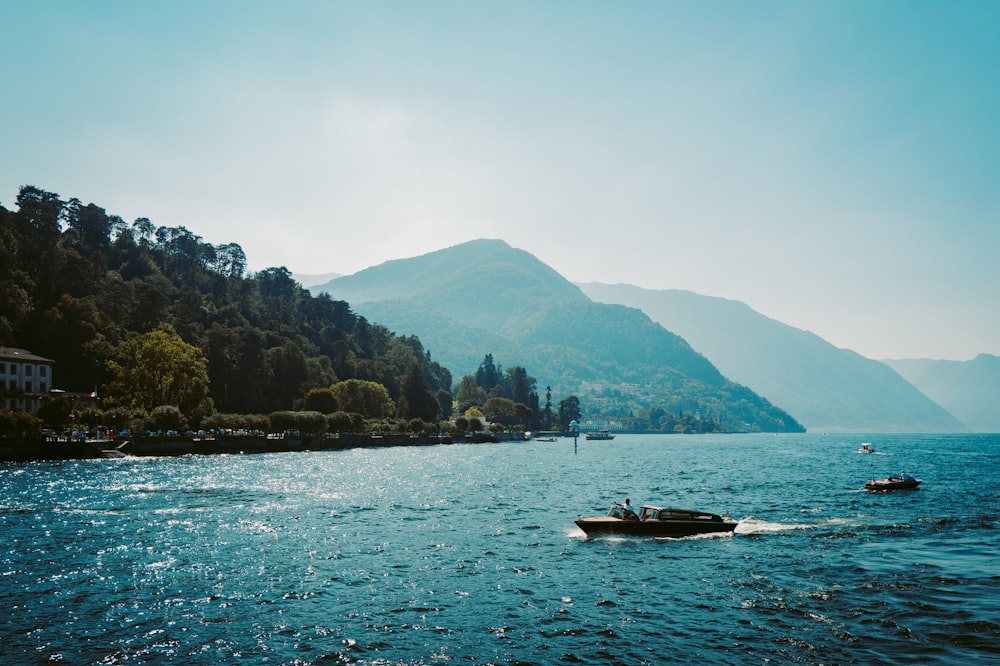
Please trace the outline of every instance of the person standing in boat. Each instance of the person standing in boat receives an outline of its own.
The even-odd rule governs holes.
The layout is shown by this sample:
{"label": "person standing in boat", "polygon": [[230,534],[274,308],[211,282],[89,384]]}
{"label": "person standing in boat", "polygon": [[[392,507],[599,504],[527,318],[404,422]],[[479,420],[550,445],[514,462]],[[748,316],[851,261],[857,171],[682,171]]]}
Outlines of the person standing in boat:
{"label": "person standing in boat", "polygon": [[911,476],[906,473],[904,469],[902,472],[901,470],[900,476],[899,478],[904,481],[907,481],[911,479]]}
{"label": "person standing in boat", "polygon": [[634,520],[638,519],[638,515],[634,512],[630,503],[630,499],[626,497],[623,507],[623,518],[627,520]]}

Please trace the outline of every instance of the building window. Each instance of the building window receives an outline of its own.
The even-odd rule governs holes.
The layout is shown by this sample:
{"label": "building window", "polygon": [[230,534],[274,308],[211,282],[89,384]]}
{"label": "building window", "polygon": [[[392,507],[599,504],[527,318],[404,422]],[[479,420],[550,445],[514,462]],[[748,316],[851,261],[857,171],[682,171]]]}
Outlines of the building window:
{"label": "building window", "polygon": [[28,365],[26,366],[25,367],[25,375],[29,377],[33,375],[33,366],[29,365]]}
{"label": "building window", "polygon": [[47,376],[47,367],[42,365],[39,369],[39,377],[43,378]]}

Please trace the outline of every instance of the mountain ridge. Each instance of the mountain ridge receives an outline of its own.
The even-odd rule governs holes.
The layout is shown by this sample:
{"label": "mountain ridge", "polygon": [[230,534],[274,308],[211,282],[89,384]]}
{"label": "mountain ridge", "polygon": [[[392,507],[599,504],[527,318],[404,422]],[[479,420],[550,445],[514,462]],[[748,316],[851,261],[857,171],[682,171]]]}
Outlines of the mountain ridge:
{"label": "mountain ridge", "polygon": [[[713,414],[733,429],[755,426],[763,430],[801,431],[801,426],[791,415],[745,387],[730,381],[704,356],[694,351],[684,339],[652,321],[643,311],[622,305],[596,303],[552,268],[525,251],[513,248],[504,241],[481,239],[412,258],[393,260],[311,288],[349,302],[355,311],[394,330],[417,335],[434,358],[458,375],[471,374],[487,352],[502,362],[521,365],[544,382],[602,405],[607,417],[624,416],[636,409],[662,403],[674,412]],[[722,405],[741,404],[739,411]]]}
{"label": "mountain ridge", "polygon": [[996,409],[1000,401],[1000,356],[982,353],[969,361],[959,361],[924,359],[888,359],[882,360],[925,394],[943,406],[974,431],[984,433],[1000,433],[1000,412]]}
{"label": "mountain ridge", "polygon": [[687,290],[650,290],[623,284],[585,283],[579,285],[585,294],[598,301],[622,303],[639,308],[667,328],[676,332],[709,358],[728,376],[789,409],[811,430],[865,432],[967,432],[968,427],[885,364],[865,357],[851,350],[837,348],[816,335],[762,315],[740,301],[718,297],[703,296]]}

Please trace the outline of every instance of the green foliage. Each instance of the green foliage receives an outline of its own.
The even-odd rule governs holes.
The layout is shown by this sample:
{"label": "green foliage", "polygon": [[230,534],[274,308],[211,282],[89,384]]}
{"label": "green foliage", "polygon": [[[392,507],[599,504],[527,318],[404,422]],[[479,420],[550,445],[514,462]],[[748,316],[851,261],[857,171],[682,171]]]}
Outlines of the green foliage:
{"label": "green foliage", "polygon": [[356,431],[353,423],[351,414],[343,411],[336,411],[326,415],[327,425],[327,431],[335,433]]}
{"label": "green foliage", "polygon": [[487,354],[477,370],[475,374],[475,383],[488,393],[495,387],[500,384],[503,378],[501,367],[495,364],[492,354]]}
{"label": "green foliage", "polygon": [[0,407],[0,439],[36,439],[42,435],[43,424],[41,419],[33,415],[23,412],[10,412]]}
{"label": "green foliage", "polygon": [[476,406],[482,407],[485,404],[487,397],[486,391],[477,382],[475,376],[471,375],[462,376],[456,395],[456,400],[458,404],[458,409],[460,413],[464,413],[469,407]]}
{"label": "green foliage", "polygon": [[376,382],[357,379],[349,379],[335,384],[330,388],[338,406],[345,411],[362,414],[365,418],[378,419],[394,416],[395,412],[395,406],[385,386]]}
{"label": "green foliage", "polygon": [[437,400],[432,392],[420,366],[417,362],[413,361],[403,379],[401,389],[402,394],[399,401],[398,412],[401,418],[420,419],[426,421],[436,421],[441,410]]}
{"label": "green foliage", "polygon": [[327,432],[328,422],[326,415],[313,411],[300,411],[282,410],[269,414],[269,431],[274,432],[294,432],[306,435],[317,435]]}
{"label": "green foliage", "polygon": [[332,390],[328,387],[322,388],[312,388],[306,394],[303,406],[304,409],[317,411],[324,414],[329,414],[337,411],[337,402],[333,395]]}
{"label": "green foliage", "polygon": [[[401,396],[401,380],[412,362],[419,364],[433,395],[451,395],[451,372],[433,361],[415,336],[399,336],[354,314],[346,303],[323,294],[313,297],[293,280],[287,268],[277,267],[246,275],[246,256],[236,243],[212,246],[184,227],[156,227],[148,218],[139,218],[131,225],[101,208],[26,185],[20,191],[15,212],[0,207],[0,345],[29,348],[34,353],[54,359],[57,387],[70,391],[91,391],[97,385],[112,405],[147,414],[159,404],[174,404],[190,419],[205,418],[213,407],[227,414],[266,414],[304,405],[308,391],[353,378],[380,383],[395,401]],[[207,372],[204,396],[191,385],[181,396],[174,391],[183,382],[179,369],[168,382],[163,375],[145,382],[133,366],[144,336],[158,330],[170,330],[195,351],[187,357],[195,360],[187,384],[200,385],[201,371]],[[147,357],[142,363],[162,366]]]}
{"label": "green foliage", "polygon": [[146,421],[146,426],[147,430],[164,432],[173,431],[183,431],[187,426],[187,419],[175,405],[162,404],[152,409]]}
{"label": "green foliage", "polygon": [[231,431],[260,434],[268,431],[270,427],[270,420],[268,415],[256,414],[237,414],[216,412],[203,419],[200,425],[202,430],[220,432]]}
{"label": "green foliage", "polygon": [[532,415],[531,410],[525,405],[503,397],[490,397],[484,407],[484,414],[489,421],[507,426],[527,426]]}
{"label": "green foliage", "polygon": [[528,374],[522,366],[510,367],[504,373],[500,365],[495,362],[492,354],[488,352],[474,375],[467,375],[462,378],[457,394],[457,398],[460,412],[465,413],[472,407],[481,407],[488,420],[504,425],[538,429],[551,427],[550,419],[543,420],[536,388],[536,379]]}
{"label": "green foliage", "polygon": [[569,430],[571,421],[575,421],[579,422],[582,416],[579,398],[575,396],[570,396],[560,401],[558,408],[558,417],[560,429],[565,432]]}
{"label": "green foliage", "polygon": [[420,418],[413,418],[408,421],[406,425],[406,432],[413,433],[429,432],[431,429],[429,424]]}
{"label": "green foliage", "polygon": [[165,325],[144,335],[129,337],[119,348],[116,358],[107,363],[113,379],[106,386],[106,402],[112,406],[122,406],[141,413],[150,413],[159,406],[172,405],[188,419],[210,412],[207,396],[209,379],[206,369],[207,362],[199,349],[183,341],[170,326]]}
{"label": "green foliage", "polygon": [[70,414],[72,411],[73,402],[69,396],[58,394],[42,396],[39,408],[36,413],[36,416],[41,419],[45,426],[58,430],[64,429],[70,422]]}

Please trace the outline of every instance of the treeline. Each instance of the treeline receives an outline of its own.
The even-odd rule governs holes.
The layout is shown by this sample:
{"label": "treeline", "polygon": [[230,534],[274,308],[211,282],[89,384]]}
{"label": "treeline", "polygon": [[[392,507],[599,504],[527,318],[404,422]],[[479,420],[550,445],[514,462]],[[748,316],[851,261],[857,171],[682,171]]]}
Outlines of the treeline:
{"label": "treeline", "polygon": [[579,399],[575,396],[570,396],[560,401],[557,410],[553,410],[551,386],[545,388],[544,403],[540,403],[536,378],[528,374],[524,367],[518,366],[503,369],[494,359],[491,353],[487,353],[474,375],[463,376],[456,393],[458,412],[466,417],[484,417],[488,422],[519,430],[552,430],[567,431],[571,421],[579,420],[581,416]]}
{"label": "treeline", "polygon": [[[157,227],[144,217],[129,223],[94,204],[84,204],[32,186],[21,187],[14,211],[0,205],[0,345],[24,348],[55,361],[55,387],[72,392],[98,392],[103,409],[122,418],[151,418],[156,408],[171,407],[189,428],[217,414],[264,414],[312,409],[319,400],[331,412],[353,413],[358,386],[378,388],[384,419],[434,421],[452,416],[452,374],[430,357],[417,337],[400,336],[353,313],[347,303],[305,291],[283,266],[248,274],[246,256],[238,244],[211,245],[184,227]],[[66,405],[47,406],[56,419]]]}

